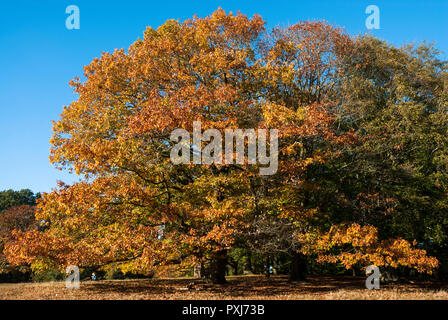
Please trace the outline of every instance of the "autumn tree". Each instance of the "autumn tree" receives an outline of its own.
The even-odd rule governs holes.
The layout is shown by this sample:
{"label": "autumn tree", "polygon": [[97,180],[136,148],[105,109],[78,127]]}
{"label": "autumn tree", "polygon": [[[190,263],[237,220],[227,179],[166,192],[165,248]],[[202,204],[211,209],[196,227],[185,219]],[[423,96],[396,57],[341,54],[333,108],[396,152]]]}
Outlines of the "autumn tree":
{"label": "autumn tree", "polygon": [[[52,222],[46,231],[15,232],[15,240],[6,246],[5,251],[12,264],[54,264],[62,267],[72,263],[81,267],[117,264],[123,272],[186,272],[196,264],[202,264],[207,278],[216,283],[224,283],[228,249],[234,248],[253,249],[257,247],[268,255],[286,251],[294,262],[291,271],[292,280],[304,279],[304,255],[311,250],[321,253],[326,247],[318,245],[330,228],[334,213],[347,202],[344,192],[335,192],[325,197],[345,177],[335,173],[337,164],[344,163],[352,150],[364,142],[361,129],[351,123],[344,107],[351,82],[346,80],[360,46],[341,30],[323,22],[301,22],[290,27],[266,32],[265,23],[258,14],[250,18],[240,13],[235,15],[219,9],[205,19],[196,17],[182,22],[169,20],[157,29],[147,28],[143,37],[124,50],[104,54],[85,67],[85,82],[78,79],[70,82],[79,98],[64,109],[60,119],[54,123],[50,161],[61,168],[71,170],[84,176],[84,181],[70,185],[60,184],[56,191],[43,195],[36,218]],[[272,175],[260,175],[261,164],[241,163],[225,164],[220,158],[208,163],[173,164],[169,156],[176,141],[171,141],[171,133],[178,128],[192,134],[194,122],[200,122],[203,130],[214,128],[222,134],[224,129],[278,129],[278,171]],[[187,141],[193,147],[189,158],[197,157],[202,141]],[[368,250],[383,246],[382,242],[372,241]],[[272,230],[279,230],[281,237],[273,237]],[[409,250],[405,245],[397,249]]]}
{"label": "autumn tree", "polygon": [[[61,186],[58,190],[44,196],[38,215],[39,219],[51,219],[52,227],[46,234],[23,234],[23,241],[29,241],[20,254],[11,254],[17,263],[47,256],[50,249],[60,264],[97,265],[120,262],[124,271],[163,269],[164,264],[181,263],[190,265],[199,259],[209,265],[207,274],[215,282],[223,282],[227,249],[231,247],[235,235],[244,229],[244,215],[252,209],[249,203],[249,173],[232,167],[173,165],[169,157],[171,145],[170,134],[176,127],[192,131],[193,120],[201,121],[203,130],[210,128],[256,128],[261,118],[257,108],[259,93],[257,88],[256,45],[265,23],[258,15],[250,19],[241,14],[227,14],[222,10],[218,10],[209,17],[192,19],[182,22],[170,20],[156,30],[149,28],[145,31],[143,39],[135,42],[128,51],[118,50],[112,54],[106,53],[85,68],[85,83],[76,80],[71,83],[80,98],[65,108],[59,121],[54,123],[55,134],[52,139],[51,162],[72,170],[92,180],[69,186]],[[40,236],[45,237],[45,243],[59,242],[59,246],[33,248],[34,239]],[[10,253],[20,249],[10,247]]]}
{"label": "autumn tree", "polygon": [[23,205],[10,207],[0,214],[0,274],[12,274],[18,271],[9,264],[3,251],[6,244],[14,240],[14,233],[17,231],[26,232],[37,228],[38,224],[35,218],[35,206],[25,205]]}
{"label": "autumn tree", "polygon": [[342,223],[354,223],[377,227],[380,240],[403,238],[410,241],[417,240],[419,247],[443,259],[446,246],[446,215],[447,201],[445,183],[446,177],[447,123],[447,66],[433,46],[425,44],[398,48],[377,39],[368,36],[356,39],[353,54],[345,65],[344,75],[341,79],[341,107],[337,120],[338,126],[353,129],[359,137],[358,143],[347,146],[340,157],[333,159],[327,170],[327,197],[334,207],[328,225]]}
{"label": "autumn tree", "polygon": [[[13,239],[13,230],[26,231],[32,230],[38,226],[35,220],[35,210],[36,200],[40,197],[40,193],[34,194],[30,189],[23,189],[19,191],[10,190],[0,191],[0,273],[7,274],[17,274],[17,270],[9,265],[3,252],[5,244]],[[11,280],[17,280],[7,276]]]}
{"label": "autumn tree", "polygon": [[[263,207],[252,224],[253,233],[262,235],[256,242],[273,255],[283,251],[291,256],[291,280],[303,280],[306,272],[305,257],[300,252],[301,244],[297,239],[302,235],[316,232],[316,225],[327,212],[323,202],[316,198],[317,192],[321,187],[318,177],[320,168],[327,162],[328,155],[357,139],[350,130],[340,130],[335,124],[339,101],[338,91],[340,80],[340,74],[346,60],[353,48],[352,40],[342,29],[336,28],[324,22],[301,22],[286,28],[275,28],[265,39],[263,48],[264,76],[265,103],[262,108],[265,125],[279,129],[279,172],[275,176],[263,179],[264,188],[259,207]],[[274,229],[281,234],[276,236]]]}

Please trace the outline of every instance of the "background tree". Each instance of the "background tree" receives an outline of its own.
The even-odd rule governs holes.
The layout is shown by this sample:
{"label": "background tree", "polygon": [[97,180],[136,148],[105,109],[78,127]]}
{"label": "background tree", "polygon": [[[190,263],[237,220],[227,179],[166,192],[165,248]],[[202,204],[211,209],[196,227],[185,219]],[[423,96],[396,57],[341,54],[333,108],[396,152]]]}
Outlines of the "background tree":
{"label": "background tree", "polygon": [[345,76],[341,78],[340,110],[337,121],[338,126],[353,129],[359,138],[359,142],[348,146],[343,150],[343,155],[331,161],[331,165],[327,167],[328,197],[335,204],[327,227],[343,222],[353,222],[377,227],[380,240],[402,237],[410,241],[417,240],[419,246],[443,259],[442,248],[446,246],[447,200],[445,186],[446,176],[447,116],[447,81],[446,62],[441,61],[438,53],[433,47],[426,44],[396,48],[373,37],[361,37],[356,40],[353,54],[346,64]]}
{"label": "background tree", "polygon": [[34,194],[31,190],[27,189],[23,189],[19,191],[15,191],[10,189],[11,190],[0,191],[0,213],[11,207],[23,205],[28,205],[32,206],[36,204],[36,199],[40,198],[40,193]]}
{"label": "background tree", "polygon": [[[339,150],[356,138],[349,130],[344,130],[335,126],[335,118],[339,101],[337,88],[340,82],[340,74],[345,61],[353,49],[352,39],[339,28],[335,28],[324,22],[300,22],[287,28],[275,28],[266,39],[262,52],[265,63],[264,89],[266,102],[263,108],[265,121],[268,126],[279,129],[280,134],[279,149],[279,173],[270,179],[265,179],[264,193],[261,201],[265,206],[262,218],[254,222],[251,226],[262,229],[254,232],[264,235],[257,243],[265,243],[268,247],[281,249],[278,253],[288,248],[286,253],[291,257],[291,280],[303,280],[306,272],[306,257],[300,253],[301,245],[297,238],[317,231],[316,224],[320,224],[322,217],[328,213],[325,198],[320,197],[322,166],[333,149]],[[282,232],[279,239],[271,238],[265,233],[270,227]]]}
{"label": "background tree", "polygon": [[25,205],[21,205],[8,208],[4,212],[0,214],[0,281],[24,281],[29,280],[29,270],[27,267],[23,268],[17,268],[10,265],[7,260],[5,255],[3,253],[4,248],[7,243],[14,240],[13,233],[17,230],[24,232],[26,232],[37,228],[37,222],[35,219],[35,206]]}

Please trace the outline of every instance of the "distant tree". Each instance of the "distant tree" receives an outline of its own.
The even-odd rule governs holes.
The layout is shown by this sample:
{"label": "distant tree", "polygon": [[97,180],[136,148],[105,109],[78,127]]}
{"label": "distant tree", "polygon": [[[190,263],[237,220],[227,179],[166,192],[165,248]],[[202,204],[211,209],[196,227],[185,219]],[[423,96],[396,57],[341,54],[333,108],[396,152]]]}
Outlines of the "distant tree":
{"label": "distant tree", "polygon": [[21,205],[17,206],[11,207],[4,211],[0,216],[0,235],[3,239],[7,239],[10,235],[13,230],[26,231],[33,229],[37,227],[37,223],[35,217],[35,206],[27,205]]}
{"label": "distant tree", "polygon": [[[333,227],[332,233],[357,232],[364,229],[358,226],[376,226],[379,241],[400,237],[411,242],[415,239],[419,247],[443,260],[442,264],[448,272],[448,260],[445,254],[448,240],[448,63],[442,60],[439,53],[432,45],[424,44],[399,48],[369,36],[357,38],[351,58],[346,61],[344,74],[339,81],[340,101],[336,123],[339,127],[354,130],[359,138],[358,143],[348,145],[325,166],[324,183],[319,183],[325,191],[320,198],[325,199],[330,214],[327,225],[328,230],[339,223],[348,224],[337,228]],[[326,243],[330,243],[335,236],[327,234]],[[366,251],[359,248],[353,251],[363,255]],[[348,260],[359,261],[361,256],[356,258],[345,256]],[[420,251],[408,251],[419,255]],[[413,261],[418,261],[414,255]]]}
{"label": "distant tree", "polygon": [[19,274],[16,269],[9,265],[3,252],[5,244],[14,239],[13,234],[14,230],[24,232],[36,229],[37,225],[35,218],[35,206],[25,205],[20,205],[6,209],[0,216],[0,273],[11,273],[16,275]]}
{"label": "distant tree", "polygon": [[15,191],[10,189],[9,190],[1,191],[0,194],[0,213],[11,207],[23,205],[28,205],[32,206],[36,204],[36,199],[40,198],[40,193],[34,194],[31,190],[27,189],[23,189],[19,191]]}

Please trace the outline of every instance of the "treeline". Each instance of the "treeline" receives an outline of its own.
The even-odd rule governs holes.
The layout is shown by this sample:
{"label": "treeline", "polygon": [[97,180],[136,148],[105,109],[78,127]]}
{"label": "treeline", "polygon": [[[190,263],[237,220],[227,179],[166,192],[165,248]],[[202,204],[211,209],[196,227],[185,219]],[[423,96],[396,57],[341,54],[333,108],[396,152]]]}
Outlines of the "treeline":
{"label": "treeline", "polygon": [[13,239],[12,233],[14,230],[27,231],[34,229],[38,227],[35,217],[36,200],[40,197],[40,193],[34,194],[30,189],[23,189],[19,191],[10,190],[0,191],[0,282],[22,282],[31,280],[32,277],[30,268],[27,266],[15,267],[10,265],[3,253],[4,245]]}
{"label": "treeline", "polygon": [[[87,179],[72,185],[60,184],[56,190],[42,197],[36,214],[37,220],[52,221],[46,230],[17,231],[2,251],[13,266],[29,266],[34,270],[63,269],[69,264],[102,270],[116,269],[123,274],[172,275],[200,274],[215,283],[224,283],[226,273],[263,272],[289,273],[292,280],[301,280],[309,274],[363,273],[367,265],[373,264],[407,277],[426,274],[439,279],[446,278],[448,270],[448,81],[447,64],[432,45],[424,44],[399,48],[370,36],[353,37],[324,22],[300,22],[285,28],[265,29],[265,21],[258,15],[251,17],[218,10],[208,17],[179,21],[169,20],[157,29],[147,28],[143,37],[124,50],[104,54],[85,67],[86,82],[75,78],[71,84],[80,97],[64,109],[59,120],[54,124],[50,159],[56,166],[75,171]],[[222,134],[224,129],[278,129],[278,152],[272,143],[267,148],[278,155],[278,171],[272,175],[260,175],[261,164],[223,164],[217,156],[212,164],[173,164],[170,154],[176,141],[170,139],[172,131],[181,127],[192,134],[194,121],[201,121],[203,130],[214,128]],[[214,143],[214,156],[224,147]],[[201,142],[192,142],[199,149]]]}

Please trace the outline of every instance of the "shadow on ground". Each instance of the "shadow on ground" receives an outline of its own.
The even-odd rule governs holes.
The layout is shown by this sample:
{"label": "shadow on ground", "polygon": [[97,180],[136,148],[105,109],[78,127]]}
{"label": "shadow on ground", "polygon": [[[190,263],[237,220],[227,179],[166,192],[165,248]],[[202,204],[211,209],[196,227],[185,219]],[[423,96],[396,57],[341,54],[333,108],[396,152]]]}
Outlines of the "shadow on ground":
{"label": "shadow on ground", "polygon": [[[203,280],[197,279],[163,279],[102,281],[97,283],[92,283],[84,289],[96,295],[107,294],[114,292],[121,295],[136,294],[166,295],[173,294],[178,294],[184,292],[190,295],[195,293],[200,294],[223,295],[228,297],[249,298],[259,296],[278,296],[295,294],[299,295],[310,294],[323,294],[340,290],[345,290],[349,291],[358,290],[365,290],[365,278],[361,277],[309,277],[307,281],[295,282],[289,282],[287,276],[274,276],[270,278],[266,278],[262,276],[249,276],[245,277],[228,277],[228,284],[220,285],[215,285],[207,283]],[[395,284],[383,284],[381,289],[390,290],[399,290],[403,292],[413,292],[417,290],[421,292],[447,289],[448,285],[446,284],[434,282],[423,282],[419,283]]]}

